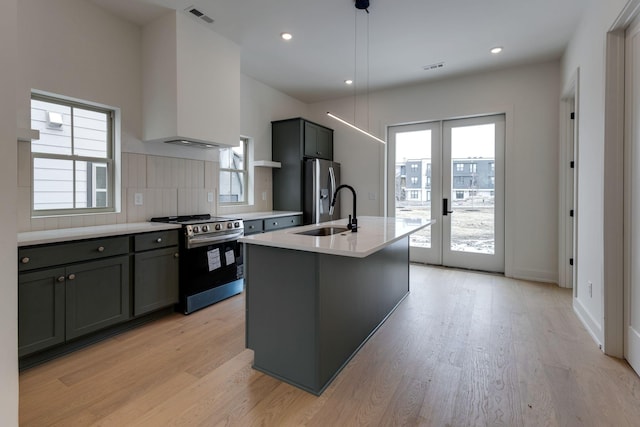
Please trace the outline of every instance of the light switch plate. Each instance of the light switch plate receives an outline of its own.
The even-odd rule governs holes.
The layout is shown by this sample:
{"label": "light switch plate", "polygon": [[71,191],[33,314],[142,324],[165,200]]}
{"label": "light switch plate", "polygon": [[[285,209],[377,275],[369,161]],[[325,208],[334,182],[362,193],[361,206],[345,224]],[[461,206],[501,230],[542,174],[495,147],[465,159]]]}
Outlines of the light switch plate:
{"label": "light switch plate", "polygon": [[207,199],[209,203],[212,203],[213,202],[214,198],[213,192],[208,192],[207,195]]}
{"label": "light switch plate", "polygon": [[141,193],[135,193],[134,196],[134,204],[138,206],[144,205],[143,204],[143,194]]}

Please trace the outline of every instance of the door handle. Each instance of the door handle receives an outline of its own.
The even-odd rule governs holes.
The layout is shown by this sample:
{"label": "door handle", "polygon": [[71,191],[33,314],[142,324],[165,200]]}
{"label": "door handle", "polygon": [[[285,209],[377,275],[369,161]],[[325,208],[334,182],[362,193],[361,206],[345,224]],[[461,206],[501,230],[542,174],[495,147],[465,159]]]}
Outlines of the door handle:
{"label": "door handle", "polygon": [[452,210],[448,210],[448,200],[447,198],[443,198],[443,202],[442,207],[443,205],[443,210],[442,214],[443,216],[447,216],[449,214],[454,212]]}

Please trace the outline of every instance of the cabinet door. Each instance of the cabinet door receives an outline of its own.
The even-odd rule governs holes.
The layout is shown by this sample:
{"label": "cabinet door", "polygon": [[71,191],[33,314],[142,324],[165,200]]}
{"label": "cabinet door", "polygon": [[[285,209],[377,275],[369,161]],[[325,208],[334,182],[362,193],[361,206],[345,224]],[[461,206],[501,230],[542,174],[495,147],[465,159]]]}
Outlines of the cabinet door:
{"label": "cabinet door", "polygon": [[317,132],[316,141],[316,145],[317,157],[329,160],[333,160],[333,131],[326,128],[318,127]]}
{"label": "cabinet door", "polygon": [[66,338],[71,339],[128,320],[130,316],[129,291],[129,256],[124,256],[103,260],[77,264],[66,268]]}
{"label": "cabinet door", "polygon": [[317,148],[318,126],[312,123],[306,122],[304,124],[304,153],[305,157],[310,157],[314,158],[318,157]]}
{"label": "cabinet door", "polygon": [[178,273],[179,269],[178,248],[174,247],[134,254],[134,315],[137,316],[161,308],[169,306],[178,302]]}
{"label": "cabinet door", "polygon": [[333,135],[331,130],[306,121],[304,124],[304,153],[305,157],[319,158],[331,160],[333,159]]}
{"label": "cabinet door", "polygon": [[64,342],[65,338],[65,313],[64,308],[65,300],[65,268],[55,268],[33,273],[19,274],[18,281],[18,353],[20,357],[27,355]]}

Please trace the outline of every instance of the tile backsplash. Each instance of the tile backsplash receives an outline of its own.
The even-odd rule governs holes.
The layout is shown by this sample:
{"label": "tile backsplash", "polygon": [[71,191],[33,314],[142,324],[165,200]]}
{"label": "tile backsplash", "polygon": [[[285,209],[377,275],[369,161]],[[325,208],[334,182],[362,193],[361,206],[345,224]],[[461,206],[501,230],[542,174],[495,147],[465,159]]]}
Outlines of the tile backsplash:
{"label": "tile backsplash", "polygon": [[[18,153],[18,232],[123,223],[146,222],[152,217],[201,213],[210,213],[211,215],[270,210],[272,205],[272,184],[271,170],[266,168],[255,168],[253,176],[255,197],[255,203],[250,205],[218,208],[217,204],[218,194],[219,162],[168,157],[131,153],[122,153],[121,166],[121,209],[120,213],[80,215],[57,217],[31,218],[30,202],[31,198],[31,184],[29,144],[20,142]],[[136,193],[142,196],[142,204],[135,205]],[[213,196],[210,203],[209,193]]]}

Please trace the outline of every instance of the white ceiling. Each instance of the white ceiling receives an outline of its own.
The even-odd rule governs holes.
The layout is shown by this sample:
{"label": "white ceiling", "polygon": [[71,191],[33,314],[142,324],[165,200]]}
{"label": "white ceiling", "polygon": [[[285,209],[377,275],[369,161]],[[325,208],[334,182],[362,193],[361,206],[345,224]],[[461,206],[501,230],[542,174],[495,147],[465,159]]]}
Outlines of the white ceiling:
{"label": "white ceiling", "polygon": [[[243,73],[304,102],[314,102],[384,88],[516,65],[548,60],[560,57],[589,0],[370,0],[370,14],[355,8],[352,0],[90,0],[140,25],[152,20],[165,10],[158,6],[182,10],[194,6],[215,20],[212,29],[237,43],[241,48],[241,67]],[[491,55],[488,50],[495,46],[504,46],[504,51],[499,55]],[[280,40],[282,31],[292,32],[294,38],[288,42]],[[424,66],[444,62],[444,67],[429,71],[424,71]],[[342,83],[349,78],[356,80],[355,89]]]}

